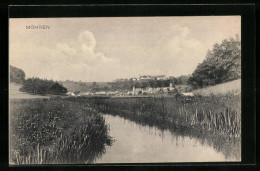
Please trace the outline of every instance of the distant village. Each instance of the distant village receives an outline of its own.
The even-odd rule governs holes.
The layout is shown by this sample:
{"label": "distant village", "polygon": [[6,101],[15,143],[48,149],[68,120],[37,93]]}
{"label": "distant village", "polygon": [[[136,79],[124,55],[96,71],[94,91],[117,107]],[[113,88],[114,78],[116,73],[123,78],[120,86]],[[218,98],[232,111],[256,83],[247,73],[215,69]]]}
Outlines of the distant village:
{"label": "distant village", "polygon": [[[130,78],[129,81],[142,81],[157,80],[166,80],[171,78],[169,77],[164,76],[166,75],[160,75],[154,76],[146,75],[142,75],[144,76],[140,76],[136,78],[137,77]],[[129,80],[127,79],[117,79],[112,82],[115,82]]]}
{"label": "distant village", "polygon": [[132,85],[131,90],[121,90],[109,91],[111,90],[105,91],[98,91],[94,92],[90,91],[78,92],[68,92],[67,95],[72,96],[130,96],[145,95],[152,94],[165,93],[170,93],[178,91],[176,87],[172,81],[170,81],[170,77],[166,77],[165,75],[152,76],[148,75],[142,75],[142,76],[130,78],[131,79],[117,79],[112,82],[114,83],[118,83],[126,81],[136,82],[137,83],[141,82],[156,81],[164,81],[168,80],[169,83],[167,85],[155,87],[148,86],[146,87],[138,87],[134,84]]}

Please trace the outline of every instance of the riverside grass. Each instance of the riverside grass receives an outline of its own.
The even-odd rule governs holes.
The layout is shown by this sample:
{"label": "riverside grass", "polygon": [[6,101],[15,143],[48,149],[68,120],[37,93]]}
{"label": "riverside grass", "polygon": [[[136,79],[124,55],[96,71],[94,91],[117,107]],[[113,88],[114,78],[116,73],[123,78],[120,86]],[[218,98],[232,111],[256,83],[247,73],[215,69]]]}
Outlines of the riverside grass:
{"label": "riverside grass", "polygon": [[10,164],[67,164],[74,163],[82,164],[91,162],[105,152],[105,145],[111,145],[113,141],[111,137],[108,134],[108,128],[103,117],[89,106],[81,103],[73,102],[63,99],[53,99],[49,100],[43,99],[38,100],[32,99],[30,100],[25,100],[11,101],[10,106]]}
{"label": "riverside grass", "polygon": [[158,126],[162,128],[177,127],[195,128],[200,130],[214,133],[233,138],[234,137],[241,137],[241,95],[226,94],[217,96],[213,95],[209,96],[196,96],[187,98],[183,97],[177,100],[172,97],[161,97],[139,98],[134,98],[116,99],[116,98],[96,100],[96,105],[99,111],[106,113],[117,115],[136,121],[140,123],[145,123],[149,125]]}
{"label": "riverside grass", "polygon": [[[158,127],[163,131],[164,129],[168,129],[176,135],[181,137],[186,136],[196,139],[202,144],[206,143],[211,146],[219,152],[222,152],[226,158],[236,158],[238,161],[241,160],[241,94],[229,93],[225,95],[196,96],[194,97],[182,97],[176,100],[176,97],[164,97],[128,98],[119,98],[88,100],[87,101],[97,108],[100,112],[119,116],[145,126]],[[83,97],[81,101],[85,101]]]}

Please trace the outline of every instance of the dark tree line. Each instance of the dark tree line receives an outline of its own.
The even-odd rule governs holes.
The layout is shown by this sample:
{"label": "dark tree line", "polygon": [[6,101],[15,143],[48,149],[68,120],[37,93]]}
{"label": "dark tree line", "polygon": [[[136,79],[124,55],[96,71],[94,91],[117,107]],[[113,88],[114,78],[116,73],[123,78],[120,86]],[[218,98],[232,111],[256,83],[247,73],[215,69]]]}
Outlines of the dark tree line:
{"label": "dark tree line", "polygon": [[31,78],[25,79],[25,72],[21,69],[14,67],[10,65],[10,82],[12,83],[16,83],[23,84],[23,85],[20,89],[20,91],[31,93],[40,94],[65,94],[67,91],[67,89],[61,84],[52,80],[43,79],[37,78]]}
{"label": "dark tree line", "polygon": [[10,65],[10,73],[9,71],[10,75],[10,82],[22,84],[25,79],[25,72],[21,69],[14,67]]}
{"label": "dark tree line", "polygon": [[23,86],[20,88],[20,92],[21,91],[38,94],[63,94],[67,93],[67,89],[60,84],[60,83],[52,81],[54,80],[49,80],[37,78],[29,78],[25,80],[24,79]]}
{"label": "dark tree line", "polygon": [[214,85],[241,78],[241,44],[239,38],[237,34],[236,38],[232,38],[223,40],[221,44],[216,44],[214,45],[212,50],[208,51],[208,52],[204,61],[198,65],[194,72],[193,72],[191,77],[189,78],[188,83],[190,85],[195,89]]}

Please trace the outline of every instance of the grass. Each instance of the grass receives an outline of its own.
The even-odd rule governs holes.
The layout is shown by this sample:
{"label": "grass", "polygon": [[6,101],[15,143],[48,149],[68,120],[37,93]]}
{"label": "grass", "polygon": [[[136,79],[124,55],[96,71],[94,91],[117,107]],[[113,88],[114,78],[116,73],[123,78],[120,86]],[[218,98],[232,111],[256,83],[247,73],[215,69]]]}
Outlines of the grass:
{"label": "grass", "polygon": [[220,84],[203,88],[202,89],[194,90],[193,93],[198,94],[205,96],[207,96],[213,94],[215,95],[220,94],[225,95],[223,94],[228,94],[230,92],[238,93],[238,95],[240,91],[241,93],[241,79],[237,79],[239,80],[235,80]]}
{"label": "grass", "polygon": [[108,133],[108,128],[103,117],[96,111],[92,109],[89,105],[76,102],[72,102],[67,99],[54,98],[49,100],[45,99],[35,100],[37,99],[14,101],[10,100],[10,154],[9,158],[11,164],[61,164],[78,163],[82,164],[92,162],[97,157],[105,152],[105,145],[112,145],[112,140]]}
{"label": "grass", "polygon": [[222,134],[226,136],[233,137],[240,137],[241,114],[241,110],[240,101],[241,103],[240,95],[226,95],[224,96],[217,96],[201,97],[199,96],[187,99],[182,98],[182,99],[177,100],[171,97],[138,98],[116,99],[104,99],[96,100],[96,103],[100,111],[111,114],[118,115],[140,122],[145,122],[151,125],[159,125],[164,128],[171,127],[176,127],[180,126],[200,129],[204,131],[208,131],[213,132],[216,134]]}
{"label": "grass", "polygon": [[187,98],[183,97],[176,99],[173,97],[167,97],[125,98],[96,99],[94,100],[79,98],[76,100],[87,101],[99,111],[113,115],[117,115],[136,122],[143,125],[155,126],[163,130],[165,129],[169,129],[176,134],[182,136],[187,136],[198,139],[202,144],[205,141],[216,149],[216,150],[224,153],[226,157],[233,156],[239,160],[241,155],[241,95],[229,94],[224,95],[198,96]]}

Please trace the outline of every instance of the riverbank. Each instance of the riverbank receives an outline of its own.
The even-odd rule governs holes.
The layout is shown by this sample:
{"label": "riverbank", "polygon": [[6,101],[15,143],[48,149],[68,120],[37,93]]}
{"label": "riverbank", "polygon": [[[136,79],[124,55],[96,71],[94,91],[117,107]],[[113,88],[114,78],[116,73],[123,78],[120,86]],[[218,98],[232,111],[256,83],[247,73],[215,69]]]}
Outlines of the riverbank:
{"label": "riverbank", "polygon": [[103,116],[98,113],[87,104],[76,102],[72,102],[67,99],[34,99],[24,100],[10,100],[9,128],[10,134],[10,164],[67,164],[71,163],[76,164],[82,164],[91,162],[105,151],[105,145],[112,145],[112,139],[109,135],[108,131],[108,127],[105,123]]}
{"label": "riverbank", "polygon": [[178,127],[188,127],[200,129],[203,131],[210,131],[216,134],[222,134],[231,137],[240,137],[241,111],[241,95],[221,95],[219,96],[210,96],[204,97],[198,96],[188,99],[176,99],[172,97],[164,97],[142,98],[123,98],[119,99],[115,98],[105,99],[96,99],[97,109],[102,112],[121,116],[150,124],[161,123],[157,125],[163,127],[167,127],[167,125]]}
{"label": "riverbank", "polygon": [[[97,99],[93,101],[86,101],[86,103],[90,103],[97,108],[97,110],[103,113],[122,117],[130,120],[142,125],[155,126],[163,130],[172,130],[173,132],[196,138],[202,141],[202,142],[206,140],[209,143],[215,148],[223,152],[226,156],[231,155],[236,156],[237,160],[240,160],[241,154],[241,95],[225,94],[227,95],[209,96],[196,96],[187,100],[181,99],[177,100],[172,97],[137,98],[125,98]],[[83,97],[81,101],[85,101]]]}

